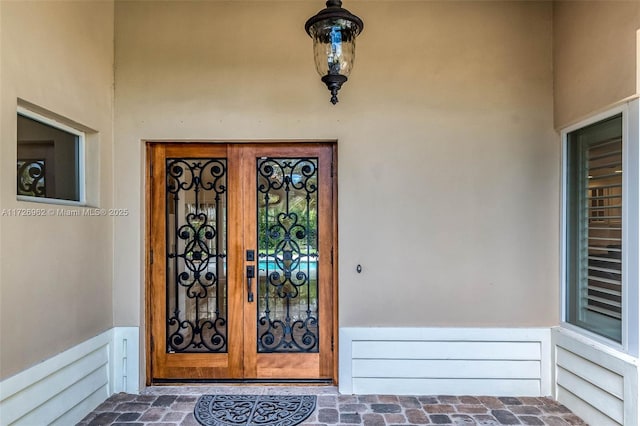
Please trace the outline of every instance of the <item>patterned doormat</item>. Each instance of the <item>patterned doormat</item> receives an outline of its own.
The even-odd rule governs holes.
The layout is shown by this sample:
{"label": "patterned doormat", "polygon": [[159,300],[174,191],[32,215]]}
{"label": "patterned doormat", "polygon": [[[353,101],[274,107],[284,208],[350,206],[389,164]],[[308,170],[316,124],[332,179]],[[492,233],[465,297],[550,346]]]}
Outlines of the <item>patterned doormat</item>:
{"label": "patterned doormat", "polygon": [[205,426],[291,426],[299,424],[312,414],[316,406],[316,395],[203,395],[198,400],[194,409],[194,415],[198,422]]}

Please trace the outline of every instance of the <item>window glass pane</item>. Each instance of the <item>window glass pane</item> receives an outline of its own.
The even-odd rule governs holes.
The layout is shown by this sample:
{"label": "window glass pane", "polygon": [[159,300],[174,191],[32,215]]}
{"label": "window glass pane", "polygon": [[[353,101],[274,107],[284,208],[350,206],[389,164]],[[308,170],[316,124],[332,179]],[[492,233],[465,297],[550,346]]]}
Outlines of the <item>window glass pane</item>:
{"label": "window glass pane", "polygon": [[568,134],[567,251],[567,321],[621,343],[622,329],[622,202],[622,116],[618,115]]}
{"label": "window glass pane", "polygon": [[76,201],[80,201],[79,172],[79,136],[40,122],[31,118],[18,114],[17,119],[17,194],[28,196],[58,199]]}

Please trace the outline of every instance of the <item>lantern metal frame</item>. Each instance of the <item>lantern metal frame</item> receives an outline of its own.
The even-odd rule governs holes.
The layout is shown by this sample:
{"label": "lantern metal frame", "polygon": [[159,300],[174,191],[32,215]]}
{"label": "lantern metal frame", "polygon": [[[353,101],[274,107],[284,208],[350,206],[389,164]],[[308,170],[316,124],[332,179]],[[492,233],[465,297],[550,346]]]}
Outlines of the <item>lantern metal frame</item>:
{"label": "lantern metal frame", "polygon": [[[364,23],[360,18],[342,7],[342,0],[326,0],[326,8],[320,11],[315,15],[308,19],[305,24],[305,30],[309,36],[313,38],[311,31],[311,27],[316,23],[328,20],[343,20],[350,21],[356,28],[354,34],[354,38],[364,30]],[[340,74],[338,70],[333,69],[329,69],[328,73],[321,78],[331,93],[331,102],[335,105],[338,101],[337,94],[343,83],[347,81],[347,76]]]}

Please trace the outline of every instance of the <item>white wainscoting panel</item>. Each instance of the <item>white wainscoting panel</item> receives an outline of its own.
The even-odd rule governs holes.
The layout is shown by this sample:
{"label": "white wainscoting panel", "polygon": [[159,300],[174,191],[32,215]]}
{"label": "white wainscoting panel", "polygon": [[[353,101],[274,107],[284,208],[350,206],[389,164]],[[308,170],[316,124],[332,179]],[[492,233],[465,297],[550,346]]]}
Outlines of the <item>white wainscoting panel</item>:
{"label": "white wainscoting panel", "polygon": [[340,331],[340,352],[339,389],[342,394],[442,394],[516,396],[547,396],[551,394],[551,369],[550,328],[386,328],[342,327]]}
{"label": "white wainscoting panel", "polygon": [[118,327],[105,332],[0,382],[0,426],[17,425],[71,425],[78,422],[113,393],[123,391],[138,393],[138,327]]}
{"label": "white wainscoting panel", "polygon": [[607,346],[568,329],[557,327],[552,330],[552,342],[554,354],[554,397],[590,424],[601,426],[615,425],[638,426],[638,359],[617,351]]}

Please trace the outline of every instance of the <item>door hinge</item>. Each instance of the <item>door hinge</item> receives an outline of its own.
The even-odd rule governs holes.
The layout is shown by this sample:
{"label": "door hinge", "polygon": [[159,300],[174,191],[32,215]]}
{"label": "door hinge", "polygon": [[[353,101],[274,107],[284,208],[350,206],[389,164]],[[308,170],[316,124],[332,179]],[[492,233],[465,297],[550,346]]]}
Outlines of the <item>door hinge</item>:
{"label": "door hinge", "polygon": [[153,163],[151,163],[149,169],[150,173],[150,177],[154,176],[153,175]]}
{"label": "door hinge", "polygon": [[150,252],[150,264],[153,264],[153,255],[154,253],[152,249]]}
{"label": "door hinge", "polygon": [[331,350],[333,353],[334,349],[334,338],[332,335],[331,340]]}
{"label": "door hinge", "polygon": [[154,339],[152,335],[150,341],[151,348],[151,352],[153,352],[155,348],[154,341]]}
{"label": "door hinge", "polygon": [[330,259],[331,261],[331,265],[335,264],[334,263],[334,251],[332,246],[331,251]]}

